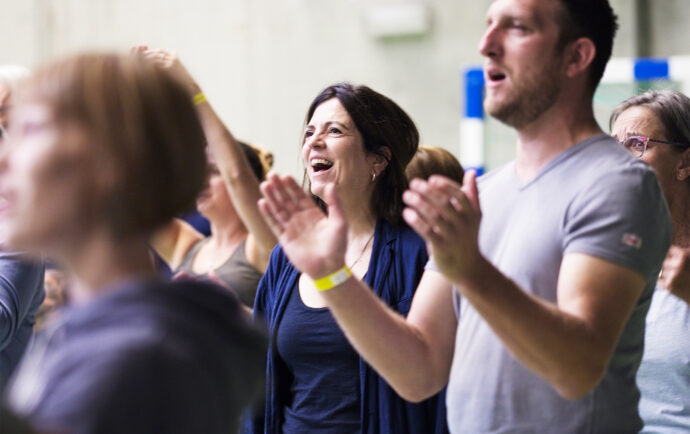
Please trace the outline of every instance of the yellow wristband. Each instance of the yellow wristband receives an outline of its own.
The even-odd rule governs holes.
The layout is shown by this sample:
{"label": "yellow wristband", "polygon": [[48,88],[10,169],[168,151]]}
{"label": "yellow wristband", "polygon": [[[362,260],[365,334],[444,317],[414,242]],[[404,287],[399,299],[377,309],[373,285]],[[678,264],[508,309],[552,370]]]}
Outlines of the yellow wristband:
{"label": "yellow wristband", "polygon": [[203,92],[200,92],[193,96],[193,101],[194,105],[198,105],[206,101],[208,101],[207,100]]}
{"label": "yellow wristband", "polygon": [[351,277],[352,273],[350,269],[346,264],[343,267],[328,275],[319,279],[313,281],[318,291],[327,291],[343,283]]}

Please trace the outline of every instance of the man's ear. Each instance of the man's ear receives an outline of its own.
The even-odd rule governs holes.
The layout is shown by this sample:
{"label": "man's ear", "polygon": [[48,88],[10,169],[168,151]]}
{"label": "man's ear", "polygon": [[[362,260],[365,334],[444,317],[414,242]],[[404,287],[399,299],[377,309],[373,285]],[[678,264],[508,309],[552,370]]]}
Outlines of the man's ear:
{"label": "man's ear", "polygon": [[588,38],[582,37],[568,44],[566,48],[567,52],[567,56],[566,73],[569,78],[573,78],[587,70],[593,61],[596,55],[596,47],[593,41]]}
{"label": "man's ear", "polygon": [[373,169],[376,176],[380,175],[386,168],[390,160],[391,160],[392,154],[388,147],[382,146],[384,147],[379,148],[377,152],[371,152],[368,157]]}
{"label": "man's ear", "polygon": [[686,149],[681,156],[681,158],[676,167],[676,177],[679,181],[683,181],[687,179],[690,175],[690,149]]}

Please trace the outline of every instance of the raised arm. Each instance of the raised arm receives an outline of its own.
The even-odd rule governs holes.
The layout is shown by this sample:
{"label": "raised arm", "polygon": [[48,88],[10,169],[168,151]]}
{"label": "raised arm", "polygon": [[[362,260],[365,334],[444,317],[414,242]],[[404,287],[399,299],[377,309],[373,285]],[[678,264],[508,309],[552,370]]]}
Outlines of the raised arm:
{"label": "raised arm", "polygon": [[[388,307],[360,280],[351,278],[335,288],[323,293],[331,312],[353,346],[402,397],[411,401],[420,401],[436,393],[447,383],[453,354],[453,345],[457,323],[452,304],[452,289],[448,281],[438,272],[425,271],[406,319]],[[314,279],[323,277],[342,267],[344,263],[347,224],[331,189],[327,191],[326,201],[329,205],[329,217],[325,216],[291,177],[278,177],[275,173],[261,186],[265,197],[260,202],[261,209],[291,262],[300,270]]]}
{"label": "raised arm", "polygon": [[203,235],[188,223],[181,219],[175,218],[169,223],[156,231],[150,240],[150,245],[172,270],[176,270],[180,265],[186,254],[195,243],[203,239]]}
{"label": "raised arm", "polygon": [[434,177],[427,182],[416,180],[411,183],[411,189],[403,198],[409,207],[405,212],[406,221],[426,239],[441,272],[459,288],[465,300],[471,303],[493,330],[513,356],[533,372],[548,381],[561,396],[568,399],[575,399],[589,392],[602,378],[624,327],[645,285],[645,278],[635,271],[592,256],[581,254],[567,254],[561,264],[557,292],[557,304],[550,303],[525,292],[498,270],[481,255],[477,242],[481,214],[474,175],[471,171],[466,177],[462,188],[446,178]]}
{"label": "raised arm", "polygon": [[[276,243],[276,238],[263,219],[257,207],[257,202],[261,195],[259,189],[259,181],[254,174],[240,145],[217,115],[208,101],[205,97],[197,100],[197,111],[202,124],[209,148],[225,181],[234,206],[249,233],[247,240],[247,252],[249,262],[259,270],[264,272],[267,266],[270,253]],[[158,49],[149,50],[145,47],[137,47],[139,52],[162,67],[171,70],[186,86],[192,98],[202,93],[200,87],[179,60],[176,54]]]}

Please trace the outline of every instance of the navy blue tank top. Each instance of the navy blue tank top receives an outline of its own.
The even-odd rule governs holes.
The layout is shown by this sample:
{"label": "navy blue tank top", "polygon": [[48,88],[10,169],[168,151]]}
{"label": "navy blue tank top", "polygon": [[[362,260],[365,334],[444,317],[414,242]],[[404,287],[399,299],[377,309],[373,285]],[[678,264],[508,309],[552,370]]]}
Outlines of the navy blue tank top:
{"label": "navy blue tank top", "polygon": [[285,389],[289,388],[291,398],[288,405],[283,409],[283,433],[356,433],[360,431],[360,402],[359,357],[347,340],[327,308],[309,308],[302,302],[297,285],[293,289],[280,324],[276,333],[277,352],[292,376],[281,381]]}

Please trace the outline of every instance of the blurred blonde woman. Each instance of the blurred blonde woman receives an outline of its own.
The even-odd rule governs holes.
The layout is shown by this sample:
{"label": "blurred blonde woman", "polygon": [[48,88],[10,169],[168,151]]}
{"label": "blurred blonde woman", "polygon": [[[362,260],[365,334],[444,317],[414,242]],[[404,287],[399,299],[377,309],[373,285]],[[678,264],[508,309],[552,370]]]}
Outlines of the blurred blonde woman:
{"label": "blurred blonde woman", "polygon": [[234,433],[242,406],[250,400],[260,382],[262,358],[266,351],[264,336],[246,323],[236,298],[217,286],[196,281],[162,282],[150,266],[148,243],[151,233],[194,202],[207,174],[203,132],[186,89],[170,75],[146,61],[128,56],[89,54],[53,63],[35,74],[17,96],[11,115],[9,140],[0,160],[0,187],[7,202],[0,212],[8,244],[17,249],[47,253],[66,267],[76,279],[72,294],[75,301],[30,349],[9,387],[9,407],[39,432],[100,433]]}

